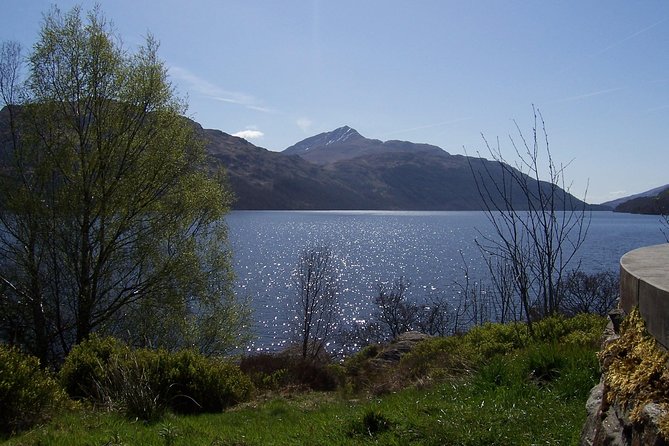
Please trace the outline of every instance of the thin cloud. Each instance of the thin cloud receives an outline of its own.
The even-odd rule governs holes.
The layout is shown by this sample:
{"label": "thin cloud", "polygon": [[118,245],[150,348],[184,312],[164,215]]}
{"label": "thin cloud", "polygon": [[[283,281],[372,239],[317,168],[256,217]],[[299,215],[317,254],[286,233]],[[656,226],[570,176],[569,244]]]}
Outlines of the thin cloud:
{"label": "thin cloud", "polygon": [[667,18],[664,18],[629,35],[620,40],[617,41],[611,44],[599,51],[592,55],[597,56],[602,54],[634,38],[639,35],[644,33],[650,30],[667,21]]}
{"label": "thin cloud", "polygon": [[571,102],[580,100],[588,98],[602,95],[610,93],[617,91],[623,90],[623,87],[615,87],[617,88],[612,88],[583,94],[569,97],[553,101],[551,103],[558,103]]}
{"label": "thin cloud", "polygon": [[172,77],[181,81],[186,85],[188,89],[208,98],[216,101],[238,105],[245,107],[245,108],[266,113],[272,113],[275,111],[270,108],[263,106],[260,100],[251,95],[242,92],[226,90],[198,76],[186,69],[178,66],[171,66],[169,72]]}
{"label": "thin cloud", "polygon": [[258,130],[243,130],[232,134],[232,136],[239,137],[248,140],[252,140],[262,138],[264,135],[264,133]]}
{"label": "thin cloud", "polygon": [[669,104],[665,105],[664,105],[651,108],[646,110],[645,113],[651,113],[664,110],[669,109]]}
{"label": "thin cloud", "polygon": [[410,132],[420,130],[437,127],[449,125],[473,119],[474,118],[469,117],[465,118],[461,118],[453,120],[430,124],[399,130],[394,131],[386,133],[381,136],[386,136],[391,135]]}

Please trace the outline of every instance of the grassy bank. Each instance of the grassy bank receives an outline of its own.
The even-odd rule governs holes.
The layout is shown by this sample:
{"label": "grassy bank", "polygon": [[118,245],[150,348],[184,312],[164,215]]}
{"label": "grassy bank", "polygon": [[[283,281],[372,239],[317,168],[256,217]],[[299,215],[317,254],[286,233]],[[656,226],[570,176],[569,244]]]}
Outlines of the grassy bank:
{"label": "grassy bank", "polygon": [[[300,391],[293,388],[283,388],[265,392],[257,391],[255,398],[222,413],[179,416],[169,413],[154,423],[128,420],[118,413],[81,408],[62,412],[49,423],[6,441],[8,445],[303,445],[361,444],[484,445],[576,444],[585,418],[584,406],[588,391],[598,380],[599,373],[595,353],[603,322],[600,318],[583,318],[575,322],[557,320],[538,327],[538,334],[532,340],[524,334],[522,326],[487,326],[460,337],[426,341],[395,366],[376,371],[374,379],[360,379],[372,369],[367,363],[375,359],[369,351],[334,368],[339,377],[339,388],[331,392]],[[396,383],[392,385],[378,385],[384,381]]]}

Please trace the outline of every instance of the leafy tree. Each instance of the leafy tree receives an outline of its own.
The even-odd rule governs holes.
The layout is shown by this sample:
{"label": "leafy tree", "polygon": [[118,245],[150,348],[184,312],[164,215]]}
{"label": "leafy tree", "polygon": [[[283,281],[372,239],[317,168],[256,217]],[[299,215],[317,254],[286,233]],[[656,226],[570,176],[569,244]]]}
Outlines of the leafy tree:
{"label": "leafy tree", "polygon": [[232,274],[226,228],[222,219],[232,199],[221,173],[213,177],[204,171],[205,151],[192,125],[183,116],[187,108],[168,81],[166,68],[158,56],[158,44],[151,35],[134,54],[125,49],[97,7],[83,18],[79,7],[63,14],[55,7],[44,18],[39,38],[27,60],[28,75],[21,85],[17,79],[22,60],[16,44],[4,44],[0,64],[0,83],[4,106],[1,119],[9,121],[9,134],[2,135],[0,182],[0,264],[2,330],[10,342],[23,344],[43,360],[58,359],[95,331],[117,335],[137,344],[169,347],[196,345],[208,353],[227,351],[246,322],[248,312],[232,293]]}

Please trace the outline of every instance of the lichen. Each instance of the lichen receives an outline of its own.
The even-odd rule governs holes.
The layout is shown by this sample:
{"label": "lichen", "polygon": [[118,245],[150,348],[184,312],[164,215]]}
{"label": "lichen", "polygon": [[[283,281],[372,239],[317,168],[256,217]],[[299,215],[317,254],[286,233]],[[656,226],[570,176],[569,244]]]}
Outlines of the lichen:
{"label": "lichen", "polygon": [[[620,336],[606,345],[599,354],[603,369],[604,382],[607,390],[606,397],[609,402],[614,403],[629,412],[630,421],[637,423],[643,423],[643,409],[649,403],[654,402],[666,408],[669,401],[669,354],[658,345],[655,339],[646,330],[645,323],[637,308],[634,308],[621,324]],[[665,413],[658,421],[658,429],[665,440],[669,440],[669,414],[665,409]]]}

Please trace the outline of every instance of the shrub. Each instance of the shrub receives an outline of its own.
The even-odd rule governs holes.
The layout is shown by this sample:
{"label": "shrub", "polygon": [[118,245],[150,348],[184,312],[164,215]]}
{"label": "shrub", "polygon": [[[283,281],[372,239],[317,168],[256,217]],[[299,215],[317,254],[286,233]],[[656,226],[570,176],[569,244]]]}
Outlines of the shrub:
{"label": "shrub", "polygon": [[130,419],[140,419],[148,421],[154,421],[160,418],[165,412],[168,399],[166,393],[167,389],[157,378],[157,353],[146,350],[129,351],[121,356],[111,356],[105,367],[105,378],[100,384],[99,389],[100,395],[110,408],[122,410]]}
{"label": "shrub", "polygon": [[146,420],[156,420],[167,409],[182,413],[217,412],[237,403],[249,399],[253,386],[250,380],[238,367],[215,358],[208,358],[194,350],[184,350],[173,353],[163,350],[131,349],[112,338],[101,338],[93,337],[74,348],[68,356],[60,373],[61,381],[71,395],[76,398],[86,398],[95,403],[122,410],[130,417]]}
{"label": "shrub", "polygon": [[11,434],[30,427],[48,418],[53,411],[64,403],[65,395],[53,377],[46,371],[40,368],[39,360],[35,357],[21,353],[17,349],[0,344],[0,434]]}
{"label": "shrub", "polygon": [[105,399],[101,392],[101,384],[108,380],[109,363],[115,358],[119,358],[128,354],[130,349],[115,338],[109,337],[102,338],[94,335],[73,348],[68,355],[59,373],[60,382],[70,397],[77,399],[87,399],[101,404]]}
{"label": "shrub", "polygon": [[528,341],[529,337],[527,325],[523,323],[512,322],[504,324],[498,323],[488,323],[473,328],[463,336],[461,342],[470,353],[471,358],[477,362],[481,361],[499,354],[506,354],[511,352],[526,345]]}
{"label": "shrub", "polygon": [[236,366],[214,358],[208,358],[193,350],[183,350],[169,356],[167,367],[167,377],[162,379],[164,383],[168,383],[169,391],[170,407],[177,412],[187,413],[204,412],[218,412],[230,406],[249,399],[253,389],[253,385],[250,379]]}
{"label": "shrub", "polygon": [[538,384],[543,385],[553,381],[559,377],[566,364],[566,359],[564,355],[564,351],[554,344],[541,344],[530,348],[526,353],[526,371],[528,376]]}
{"label": "shrub", "polygon": [[337,386],[337,376],[335,372],[327,363],[284,354],[259,354],[243,358],[240,364],[241,370],[250,377],[256,387],[267,390],[276,390],[283,387],[292,386],[304,387],[314,390],[321,390],[325,391],[334,390]]}
{"label": "shrub", "polygon": [[527,375],[516,355],[507,355],[505,356],[495,356],[482,365],[476,374],[474,384],[480,388],[487,390],[492,388],[501,387],[514,388],[512,387],[525,386],[527,383]]}
{"label": "shrub", "polygon": [[446,377],[458,376],[468,372],[473,368],[475,354],[463,341],[462,337],[451,336],[453,337],[427,339],[417,344],[414,349],[402,357],[400,361],[400,366],[406,373],[412,379],[425,377],[439,371],[439,375]]}

